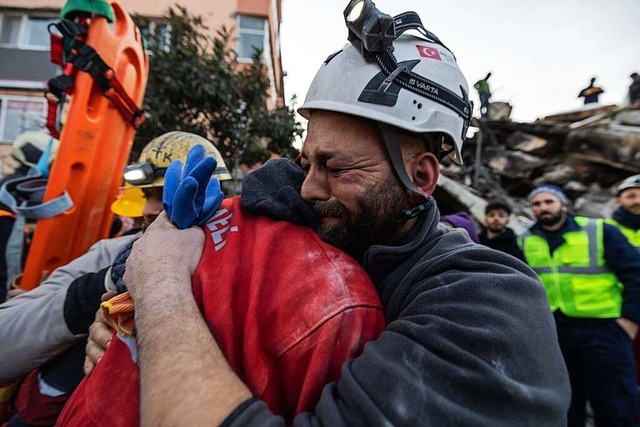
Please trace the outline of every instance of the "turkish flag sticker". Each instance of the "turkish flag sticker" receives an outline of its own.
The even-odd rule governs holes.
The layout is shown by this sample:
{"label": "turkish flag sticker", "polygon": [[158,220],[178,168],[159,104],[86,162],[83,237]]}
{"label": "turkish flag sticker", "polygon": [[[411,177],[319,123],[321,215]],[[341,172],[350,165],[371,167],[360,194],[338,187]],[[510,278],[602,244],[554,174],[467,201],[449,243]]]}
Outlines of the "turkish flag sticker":
{"label": "turkish flag sticker", "polygon": [[430,47],[426,46],[416,45],[417,48],[421,57],[426,58],[434,59],[437,60],[441,60],[441,57],[439,51],[435,48]]}

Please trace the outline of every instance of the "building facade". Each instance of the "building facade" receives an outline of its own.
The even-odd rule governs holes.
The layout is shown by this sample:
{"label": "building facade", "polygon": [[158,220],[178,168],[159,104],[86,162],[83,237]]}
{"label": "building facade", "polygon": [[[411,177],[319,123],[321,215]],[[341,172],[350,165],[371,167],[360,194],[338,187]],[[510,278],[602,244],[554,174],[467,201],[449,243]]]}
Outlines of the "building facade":
{"label": "building facade", "polygon": [[[59,12],[66,0],[0,0],[0,151],[3,144],[11,143],[17,135],[25,131],[45,128],[46,103],[44,97],[47,80],[55,76],[60,70],[50,62],[50,55],[48,25],[59,19]],[[177,3],[185,7],[191,14],[202,16],[212,35],[222,26],[235,30],[238,59],[240,63],[250,62],[254,46],[263,50],[264,63],[272,85],[267,106],[271,108],[284,105],[284,88],[280,44],[281,0],[124,0],[119,0],[129,13],[160,21],[168,8]]]}

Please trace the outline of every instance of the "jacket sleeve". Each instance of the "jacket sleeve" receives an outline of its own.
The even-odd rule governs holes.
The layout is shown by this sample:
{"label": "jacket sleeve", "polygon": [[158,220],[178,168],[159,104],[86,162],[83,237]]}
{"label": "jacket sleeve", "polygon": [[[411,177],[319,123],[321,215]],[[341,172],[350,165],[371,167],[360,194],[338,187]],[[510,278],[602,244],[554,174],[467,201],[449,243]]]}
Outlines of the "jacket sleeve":
{"label": "jacket sleeve", "polygon": [[610,270],[615,273],[619,281],[624,287],[623,292],[622,317],[629,319],[636,323],[640,323],[640,254],[636,248],[630,244],[625,236],[615,227],[609,224],[604,224],[603,231],[604,250],[605,260]]}
{"label": "jacket sleeve", "polygon": [[[377,340],[366,345],[362,355],[344,364],[341,379],[326,386],[313,413],[300,414],[293,423],[298,426],[401,425],[511,426],[516,425],[565,426],[570,396],[569,380],[558,345],[553,321],[542,285],[534,277],[534,273],[512,257],[475,246],[466,252],[435,259],[419,280],[408,286],[401,312]],[[252,401],[229,424],[239,426],[283,425],[284,421],[272,415],[262,401]]]}
{"label": "jacket sleeve", "polygon": [[109,266],[121,245],[130,239],[121,238],[123,243],[118,239],[104,240],[97,243],[85,254],[56,270],[34,290],[13,298],[0,306],[0,361],[0,384],[8,382],[35,368],[70,346],[83,336],[72,333],[67,325],[64,313],[65,303],[69,287],[74,280],[88,273],[94,273]]}
{"label": "jacket sleeve", "polygon": [[350,307],[329,318],[311,333],[300,340],[273,361],[269,368],[267,385],[260,398],[274,403],[273,409],[284,416],[287,421],[291,422],[297,413],[313,410],[320,397],[322,389],[327,383],[338,379],[344,362],[359,355],[366,343],[378,337],[385,325],[384,313],[381,307]]}

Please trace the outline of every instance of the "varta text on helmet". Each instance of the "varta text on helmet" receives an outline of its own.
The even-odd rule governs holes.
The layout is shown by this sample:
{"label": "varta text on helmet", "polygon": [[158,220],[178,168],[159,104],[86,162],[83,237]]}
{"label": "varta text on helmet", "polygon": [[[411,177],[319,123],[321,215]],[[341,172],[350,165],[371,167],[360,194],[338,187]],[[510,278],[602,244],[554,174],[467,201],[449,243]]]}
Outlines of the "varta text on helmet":
{"label": "varta text on helmet", "polygon": [[139,158],[139,163],[127,166],[124,171],[124,179],[130,185],[141,188],[162,187],[164,183],[164,174],[170,163],[174,160],[185,161],[191,148],[197,145],[203,145],[206,155],[216,158],[217,167],[213,176],[220,180],[230,180],[231,176],[220,153],[211,142],[200,136],[186,132],[175,131],[166,133],[154,139],[145,146]]}

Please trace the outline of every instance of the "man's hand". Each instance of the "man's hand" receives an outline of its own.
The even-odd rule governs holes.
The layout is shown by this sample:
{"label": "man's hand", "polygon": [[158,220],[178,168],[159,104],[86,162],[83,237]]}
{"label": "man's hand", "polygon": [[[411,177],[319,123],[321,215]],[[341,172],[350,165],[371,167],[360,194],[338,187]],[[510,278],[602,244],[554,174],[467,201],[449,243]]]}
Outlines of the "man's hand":
{"label": "man's hand", "polygon": [[[140,239],[136,241],[126,264],[126,272],[123,278],[136,305],[147,302],[154,304],[162,301],[165,297],[173,295],[177,292],[191,292],[191,278],[200,260],[203,250],[205,238],[203,231],[196,227],[180,230],[170,223],[165,213],[162,212]],[[165,288],[170,284],[172,289]]]}
{"label": "man's hand", "polygon": [[[104,354],[114,334],[104,320],[102,310],[98,309],[94,322],[89,329],[89,335],[85,351],[86,352],[84,366],[84,371],[86,376],[90,375]],[[101,301],[107,301],[117,295],[115,292],[107,292],[101,296]]]}
{"label": "man's hand", "polygon": [[625,332],[629,335],[632,340],[634,340],[637,334],[638,330],[638,324],[628,319],[624,318],[620,318],[616,319],[616,321],[621,328],[625,330]]}

